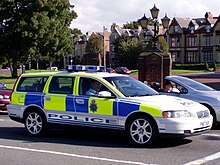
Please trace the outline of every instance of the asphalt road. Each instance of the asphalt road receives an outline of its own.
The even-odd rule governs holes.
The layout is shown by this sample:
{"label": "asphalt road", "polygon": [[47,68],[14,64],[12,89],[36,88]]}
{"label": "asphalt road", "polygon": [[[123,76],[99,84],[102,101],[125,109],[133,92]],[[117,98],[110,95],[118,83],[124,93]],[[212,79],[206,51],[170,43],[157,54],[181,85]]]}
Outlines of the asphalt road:
{"label": "asphalt road", "polygon": [[46,136],[40,137],[33,137],[27,134],[24,129],[24,126],[9,119],[6,113],[0,113],[0,165],[37,165],[41,164],[54,165],[71,165],[69,164],[78,165],[95,165],[132,164],[136,164],[140,165],[144,164],[173,165],[188,164],[186,165],[203,163],[207,165],[217,165],[220,161],[220,129],[216,130],[212,130],[202,135],[180,139],[161,139],[154,147],[146,148],[139,148],[129,143],[124,134],[124,133],[116,131],[108,131],[100,129],[81,128],[56,129],[50,130]]}

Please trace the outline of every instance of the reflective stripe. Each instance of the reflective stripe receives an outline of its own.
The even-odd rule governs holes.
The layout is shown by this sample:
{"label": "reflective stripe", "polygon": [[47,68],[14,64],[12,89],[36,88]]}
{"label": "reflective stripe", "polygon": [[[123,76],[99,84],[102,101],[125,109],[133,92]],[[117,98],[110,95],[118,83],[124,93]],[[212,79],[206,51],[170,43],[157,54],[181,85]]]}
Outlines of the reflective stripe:
{"label": "reflective stripe", "polygon": [[68,95],[60,94],[48,94],[45,96],[50,98],[50,100],[45,99],[44,102],[44,109],[49,110],[65,111],[66,111],[66,96]]}
{"label": "reflective stripe", "polygon": [[89,113],[92,114],[97,114],[104,115],[113,116],[113,101],[116,99],[110,99],[102,98],[92,97],[92,95],[89,99],[88,105]]}
{"label": "reflective stripe", "polygon": [[119,111],[118,109],[119,114],[117,115],[122,116],[126,116],[133,112],[134,111],[140,110],[139,109],[140,103],[138,102],[131,102],[124,100],[120,101],[118,103],[118,107]]}
{"label": "reflective stripe", "polygon": [[146,112],[155,117],[162,117],[162,113],[159,106],[154,106],[147,104],[142,103],[139,108],[140,111],[142,111]]}
{"label": "reflective stripe", "polygon": [[25,100],[25,99],[27,92],[13,92],[11,97],[12,99],[11,100],[11,104],[20,105],[24,106]]}
{"label": "reflective stripe", "polygon": [[37,105],[42,108],[43,108],[44,103],[42,102],[44,102],[43,97],[45,95],[40,92],[28,92],[25,97],[25,104],[24,102],[25,106],[27,106],[31,104]]}

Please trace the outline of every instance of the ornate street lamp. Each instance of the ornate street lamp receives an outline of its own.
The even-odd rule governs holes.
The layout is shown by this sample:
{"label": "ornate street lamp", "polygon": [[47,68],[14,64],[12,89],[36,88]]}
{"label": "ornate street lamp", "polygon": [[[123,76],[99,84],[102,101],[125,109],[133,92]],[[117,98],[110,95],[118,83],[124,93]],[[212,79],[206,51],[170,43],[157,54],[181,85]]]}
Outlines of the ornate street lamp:
{"label": "ornate street lamp", "polygon": [[144,31],[143,35],[144,37],[144,42],[147,35],[147,28],[149,20],[148,19],[145,15],[144,13],[144,16],[140,19],[137,21],[139,22],[141,26]]}
{"label": "ornate street lamp", "polygon": [[[155,6],[151,9],[150,10],[153,21],[154,27],[154,34],[152,39],[153,41],[153,47],[151,51],[159,51],[159,49],[157,47],[158,33],[159,29],[158,24],[159,24],[157,20],[158,16],[160,10],[154,5]],[[141,26],[145,32],[144,33],[144,37],[146,37],[146,33],[149,20],[147,19],[145,15],[140,19],[139,20],[139,24],[140,22]],[[167,29],[169,25],[170,20],[167,16],[167,14],[165,14],[164,18],[161,19],[162,23],[164,29]]]}
{"label": "ornate street lamp", "polygon": [[165,14],[164,18],[161,19],[162,23],[164,29],[167,29],[169,26],[170,19],[167,17],[167,14]]}
{"label": "ornate street lamp", "polygon": [[144,16],[140,19],[139,20],[140,23],[142,28],[145,29],[147,29],[148,24],[149,20],[148,19],[145,15],[144,13]]}
{"label": "ornate street lamp", "polygon": [[150,8],[151,15],[154,20],[157,20],[158,16],[160,10],[155,6],[155,3],[154,6],[151,10]]}

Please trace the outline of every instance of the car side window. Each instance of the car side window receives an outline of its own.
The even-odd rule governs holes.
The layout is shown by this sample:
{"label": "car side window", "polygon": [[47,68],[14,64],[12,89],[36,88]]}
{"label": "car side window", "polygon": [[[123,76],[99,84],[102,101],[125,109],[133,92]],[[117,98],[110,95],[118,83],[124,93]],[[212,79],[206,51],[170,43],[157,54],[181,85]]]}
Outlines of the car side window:
{"label": "car side window", "polygon": [[105,85],[94,79],[88,78],[82,78],[84,77],[80,78],[79,89],[79,95],[94,95],[94,96],[98,94],[98,92],[103,91],[110,91],[108,92],[112,93]]}
{"label": "car side window", "polygon": [[49,77],[21,77],[21,78],[18,84],[17,91],[28,92],[42,92],[44,88],[46,82],[48,78]]}
{"label": "car side window", "polygon": [[51,80],[49,87],[49,93],[64,94],[73,94],[74,80],[74,78],[72,77],[60,77],[56,76],[57,77],[53,77]]}
{"label": "car side window", "polygon": [[185,94],[188,93],[188,90],[182,86],[178,84],[176,84],[176,88],[180,91],[181,94]]}

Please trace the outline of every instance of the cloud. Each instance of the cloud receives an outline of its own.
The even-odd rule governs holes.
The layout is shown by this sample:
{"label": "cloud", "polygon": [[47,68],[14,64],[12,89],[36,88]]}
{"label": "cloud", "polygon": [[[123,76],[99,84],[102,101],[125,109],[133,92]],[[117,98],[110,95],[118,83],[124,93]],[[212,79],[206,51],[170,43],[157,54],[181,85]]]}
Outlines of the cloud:
{"label": "cloud", "polygon": [[71,28],[77,28],[81,29],[83,33],[90,31],[102,31],[104,25],[109,29],[113,22],[114,23],[121,25],[121,26],[127,22],[135,21],[139,19],[146,13],[147,17],[150,17],[150,10],[154,4],[160,9],[159,18],[161,19],[167,13],[169,18],[178,17],[182,17],[187,18],[185,17],[193,18],[204,17],[206,12],[211,12],[215,16],[219,16],[219,8],[217,4],[219,4],[219,0],[205,1],[207,0],[165,0],[110,0],[112,1],[106,0],[70,0],[70,3],[74,5],[74,10],[78,15],[77,19],[72,21]]}

